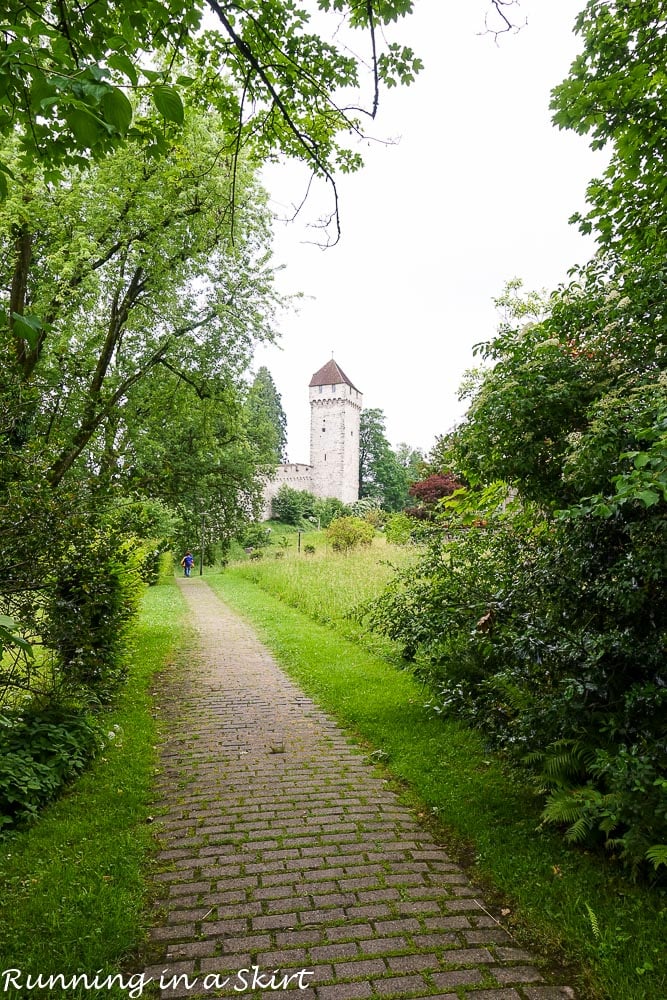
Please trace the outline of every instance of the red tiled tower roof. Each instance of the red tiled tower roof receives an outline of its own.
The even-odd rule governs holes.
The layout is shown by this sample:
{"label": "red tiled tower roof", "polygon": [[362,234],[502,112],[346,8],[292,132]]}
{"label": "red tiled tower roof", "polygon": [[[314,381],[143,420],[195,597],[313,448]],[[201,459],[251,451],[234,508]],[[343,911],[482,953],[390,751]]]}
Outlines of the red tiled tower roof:
{"label": "red tiled tower roof", "polygon": [[357,391],[359,391],[345,374],[333,358],[312,376],[309,387],[313,387],[323,385],[347,384]]}

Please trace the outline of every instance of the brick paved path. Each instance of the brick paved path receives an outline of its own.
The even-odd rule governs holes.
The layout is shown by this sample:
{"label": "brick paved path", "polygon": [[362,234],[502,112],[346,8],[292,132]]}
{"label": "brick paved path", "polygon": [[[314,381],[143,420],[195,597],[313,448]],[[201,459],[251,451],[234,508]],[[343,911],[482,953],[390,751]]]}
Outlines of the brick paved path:
{"label": "brick paved path", "polygon": [[307,1000],[354,1000],[358,998],[467,998],[471,1000],[558,1000],[575,996],[568,987],[548,985],[528,956],[491,917],[466,877],[387,787],[362,752],[350,745],[339,729],[282,672],[248,627],[224,606],[201,579],[180,580],[200,639],[184,670],[176,670],[159,699],[169,727],[158,794],[166,811],[157,824],[164,842],[160,925],[151,931],[155,956],[146,973],[162,983],[161,997],[240,996],[252,992],[254,966],[264,978],[255,982],[255,996],[270,996],[291,975],[290,996]]}

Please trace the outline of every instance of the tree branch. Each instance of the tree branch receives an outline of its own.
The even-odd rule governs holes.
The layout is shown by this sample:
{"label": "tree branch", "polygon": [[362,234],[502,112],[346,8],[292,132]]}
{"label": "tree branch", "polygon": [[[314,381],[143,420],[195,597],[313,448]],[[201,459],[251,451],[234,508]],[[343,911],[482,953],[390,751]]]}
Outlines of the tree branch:
{"label": "tree branch", "polygon": [[298,128],[281,96],[261,65],[251,48],[245,41],[234,29],[217,0],[206,0],[207,4],[216,15],[239,52],[247,63],[253,68],[264,85],[274,104],[280,112],[288,128],[294,135],[298,143],[306,153],[306,157],[313,162],[331,186],[334,194],[335,211],[332,216],[336,222],[336,244],[341,236],[338,193],[335,179],[318,151],[316,142]]}

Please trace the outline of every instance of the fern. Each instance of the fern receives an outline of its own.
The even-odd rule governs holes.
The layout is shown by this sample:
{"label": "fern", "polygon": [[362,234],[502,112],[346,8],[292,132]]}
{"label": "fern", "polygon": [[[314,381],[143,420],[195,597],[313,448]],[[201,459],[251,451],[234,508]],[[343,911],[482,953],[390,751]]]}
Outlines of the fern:
{"label": "fern", "polygon": [[565,835],[565,839],[572,843],[580,843],[586,840],[594,828],[594,818],[590,815],[581,815],[568,829]]}
{"label": "fern", "polygon": [[531,753],[525,756],[526,763],[540,765],[542,772],[540,776],[547,787],[560,786],[570,784],[573,778],[586,778],[595,757],[595,750],[579,741],[567,740],[558,740],[552,744],[544,751]]}
{"label": "fern", "polygon": [[651,861],[656,870],[661,865],[667,866],[667,845],[655,845],[647,850],[646,855],[647,860]]}
{"label": "fern", "polygon": [[602,935],[598,919],[596,915],[588,903],[584,903],[588,916],[594,938],[596,941],[600,941]]}
{"label": "fern", "polygon": [[587,804],[581,795],[576,793],[583,791],[579,789],[564,789],[550,793],[541,817],[546,822],[565,824],[574,824],[583,820]]}

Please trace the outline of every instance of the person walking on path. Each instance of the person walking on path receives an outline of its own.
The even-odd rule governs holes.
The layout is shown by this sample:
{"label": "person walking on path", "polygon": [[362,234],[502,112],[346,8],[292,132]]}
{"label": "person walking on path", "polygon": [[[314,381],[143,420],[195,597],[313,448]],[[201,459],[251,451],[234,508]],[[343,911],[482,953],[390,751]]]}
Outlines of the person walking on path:
{"label": "person walking on path", "polygon": [[180,565],[184,568],[184,577],[190,577],[191,573],[194,563],[194,558],[190,550],[187,550],[185,555],[181,561]]}

